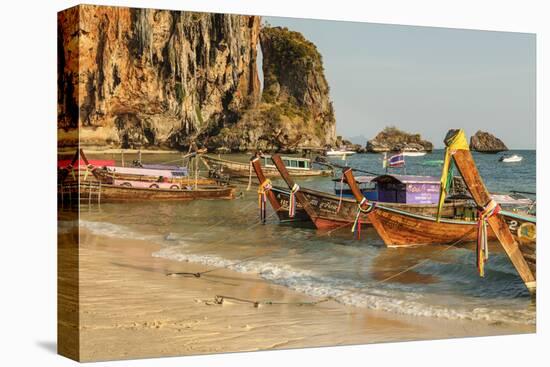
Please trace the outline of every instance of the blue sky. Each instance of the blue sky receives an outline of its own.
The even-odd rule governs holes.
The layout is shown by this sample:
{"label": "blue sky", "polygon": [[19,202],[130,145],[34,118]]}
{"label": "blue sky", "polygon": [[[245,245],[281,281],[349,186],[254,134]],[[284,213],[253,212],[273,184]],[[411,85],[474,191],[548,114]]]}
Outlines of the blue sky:
{"label": "blue sky", "polygon": [[410,132],[417,132],[440,148],[445,134],[449,128],[464,128],[469,136],[479,129],[493,133],[500,138],[512,149],[535,149],[536,109],[536,39],[534,34],[391,25],[364,23],[270,17],[263,17],[273,26],[285,26],[302,34],[316,44],[323,57],[326,76],[330,86],[337,119],[337,133],[347,138],[361,136],[369,139],[386,126],[393,125]]}

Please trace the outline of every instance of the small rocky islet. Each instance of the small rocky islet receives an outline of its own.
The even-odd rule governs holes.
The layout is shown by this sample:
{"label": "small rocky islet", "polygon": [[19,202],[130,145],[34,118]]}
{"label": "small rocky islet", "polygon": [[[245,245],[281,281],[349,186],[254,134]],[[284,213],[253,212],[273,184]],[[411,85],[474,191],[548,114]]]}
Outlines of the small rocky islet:
{"label": "small rocky islet", "polygon": [[487,132],[479,130],[470,138],[470,150],[479,152],[488,153],[496,153],[505,151],[509,150],[502,140]]}
{"label": "small rocky islet", "polygon": [[431,152],[433,149],[433,143],[423,139],[420,134],[411,134],[403,131],[395,127],[387,127],[380,132],[372,139],[367,141],[366,147],[366,151],[372,153],[377,153],[393,151],[420,151]]}

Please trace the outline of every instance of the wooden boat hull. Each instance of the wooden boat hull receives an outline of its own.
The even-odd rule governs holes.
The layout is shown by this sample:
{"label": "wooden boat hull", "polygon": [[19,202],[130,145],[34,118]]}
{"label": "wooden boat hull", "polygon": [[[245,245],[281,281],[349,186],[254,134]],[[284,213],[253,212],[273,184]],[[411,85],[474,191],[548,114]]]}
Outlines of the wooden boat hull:
{"label": "wooden boat hull", "polygon": [[[301,189],[303,195],[307,200],[310,208],[314,211],[314,215],[310,218],[319,229],[332,229],[340,227],[347,223],[354,223],[358,206],[354,199],[341,198],[329,194],[307,189]],[[403,210],[412,213],[430,216],[434,216],[437,212],[437,205],[431,204],[411,204],[389,203],[383,203],[384,206]],[[446,203],[443,208],[443,217],[451,218],[459,216],[463,212],[467,205],[467,201],[457,201],[450,203]],[[280,189],[274,194],[283,209],[288,211],[289,195],[289,191]],[[309,217],[301,204],[298,204],[296,211],[296,217],[300,212],[300,217]],[[360,223],[365,224],[371,224],[367,216],[362,215],[360,218]]]}
{"label": "wooden boat hull", "polygon": [[518,242],[519,249],[533,275],[536,276],[536,217],[526,214],[503,211],[501,215],[507,223],[511,233]]}
{"label": "wooden boat hull", "polygon": [[[139,181],[156,182],[159,178],[158,176],[138,175],[119,173],[109,172],[105,170],[101,169],[96,169],[95,172],[100,176],[108,180],[112,179],[134,181]],[[187,186],[198,185],[216,185],[217,181],[211,178],[199,177],[195,180],[195,178],[188,176],[184,177],[174,177],[166,180],[169,182],[175,183]]]}
{"label": "wooden boat hull", "polygon": [[[479,208],[487,208],[493,201],[481,178],[469,149],[467,140],[462,130],[450,130],[447,134],[444,141],[447,147],[446,156],[452,158],[472,196]],[[529,260],[525,256],[527,250],[520,245],[509,230],[509,226],[504,217],[500,215],[497,215],[488,217],[487,222],[497,237],[518,273],[531,293],[536,293],[536,279],[534,269],[536,262],[536,255]]]}
{"label": "wooden boat hull", "polygon": [[234,199],[236,188],[227,186],[222,186],[200,187],[196,189],[173,190],[169,189],[156,189],[133,187],[118,186],[110,184],[99,184],[96,182],[81,182],[79,185],[79,195],[81,200],[88,200],[93,203],[108,203],[129,202],[152,201],[185,201],[201,199],[201,200],[216,199]]}
{"label": "wooden boat hull", "polygon": [[[155,188],[114,185],[114,179],[103,170],[98,169],[90,164],[82,149],[80,149],[73,158],[72,162],[77,162],[79,155],[90,170],[92,177],[87,176],[85,180],[79,177],[78,182],[78,192],[77,196],[80,202],[87,199],[89,204],[93,202],[101,203],[106,202],[160,201],[186,201],[198,199],[234,199],[236,189],[231,186],[198,186],[194,188],[177,189]],[[60,179],[61,201],[63,197],[64,182],[68,175],[68,170],[64,169],[60,174]],[[75,184],[72,184],[69,188],[69,192],[74,191]],[[91,196],[96,196],[93,200]]]}
{"label": "wooden boat hull", "polygon": [[519,249],[529,268],[533,275],[534,276],[536,277],[536,242],[520,242],[519,245]]}
{"label": "wooden boat hull", "polygon": [[502,211],[501,215],[504,219],[507,224],[510,231],[515,238],[521,243],[532,243],[536,242],[536,217],[529,215],[525,215],[518,213],[510,212],[506,211]]}
{"label": "wooden boat hull", "polygon": [[[201,159],[207,168],[211,169],[215,167],[219,167],[221,172],[225,175],[237,178],[249,177],[251,173],[251,168],[249,163],[244,163],[226,160],[209,156],[203,155],[202,154]],[[314,176],[328,176],[332,174],[332,170],[324,170],[312,169],[308,170],[298,169],[289,169],[289,173],[293,176],[307,177]],[[263,166],[262,168],[264,176],[269,178],[278,177],[280,172],[274,167],[267,167]]]}
{"label": "wooden boat hull", "polygon": [[184,201],[200,199],[233,199],[235,196],[235,188],[231,187],[199,187],[198,189],[184,190],[156,189],[117,186],[113,185],[101,185],[101,202],[116,202],[139,201]]}
{"label": "wooden boat hull", "polygon": [[[372,224],[381,238],[388,247],[402,247],[423,245],[446,244],[454,243],[460,241],[473,241],[477,240],[477,223],[469,221],[446,219],[442,218],[439,222],[435,220],[435,216],[427,216],[417,215],[393,208],[388,208],[378,205],[372,212],[370,216]],[[492,230],[488,230],[488,239],[497,239]]]}
{"label": "wooden boat hull", "polygon": [[284,221],[309,222],[310,219],[307,213],[299,202],[297,202],[296,207],[294,218],[290,218],[289,213],[290,194],[288,190],[285,190],[279,187],[273,187],[272,192],[274,194],[273,196],[278,203],[278,205],[272,205],[273,209],[275,210],[280,221]]}

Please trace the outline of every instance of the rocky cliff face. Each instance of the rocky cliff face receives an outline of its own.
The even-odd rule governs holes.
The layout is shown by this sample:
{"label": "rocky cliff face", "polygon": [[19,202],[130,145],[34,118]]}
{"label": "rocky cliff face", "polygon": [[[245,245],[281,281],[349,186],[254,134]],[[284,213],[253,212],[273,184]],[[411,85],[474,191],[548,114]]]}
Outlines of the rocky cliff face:
{"label": "rocky cliff face", "polygon": [[[242,111],[258,102],[260,90],[256,64],[256,46],[259,39],[260,17],[95,6],[83,5],[60,14],[59,41],[59,61],[60,67],[59,88],[67,97],[59,100],[60,126],[81,126],[81,143],[99,145],[111,144],[115,146],[164,146],[177,147],[189,145],[189,139],[202,130],[236,122]],[[77,30],[65,25],[78,24]]]}
{"label": "rocky cliff face", "polygon": [[[59,128],[66,129],[80,127],[80,144],[106,147],[141,147],[185,149],[194,142],[211,147],[226,146],[233,150],[256,149],[258,143],[277,149],[293,143],[301,135],[320,129],[312,137],[301,141],[318,145],[332,138],[321,131],[335,124],[331,108],[328,104],[328,90],[324,76],[312,72],[320,66],[320,57],[307,59],[313,66],[288,71],[296,78],[299,85],[294,88],[282,82],[284,93],[295,98],[285,105],[279,102],[262,104],[257,68],[257,46],[260,40],[260,17],[145,9],[138,9],[82,5],[59,13],[58,50],[58,104]],[[264,68],[278,58],[267,45],[264,54]],[[305,118],[292,119],[299,111]],[[242,133],[243,126],[250,130],[245,137]],[[282,105],[283,112],[271,108]],[[325,120],[333,122],[324,125]]]}
{"label": "rocky cliff face", "polygon": [[329,87],[324,75],[322,59],[315,45],[304,38],[302,34],[279,27],[263,27],[260,33],[260,38],[263,61],[264,87],[261,102],[253,108],[246,111],[239,122],[233,126],[227,126],[217,135],[211,134],[205,140],[209,148],[221,146],[240,151],[258,149],[291,152],[306,146],[322,147],[335,143],[335,121],[333,107],[329,97]]}
{"label": "rocky cliff face", "polygon": [[393,151],[432,151],[434,147],[432,143],[421,138],[420,134],[410,134],[393,127],[386,127],[384,130],[377,134],[375,138],[368,141],[367,144],[367,151],[375,153]]}
{"label": "rocky cliff face", "polygon": [[490,133],[481,131],[477,131],[470,139],[470,150],[481,152],[490,153],[495,153],[508,150],[505,144],[499,139]]}

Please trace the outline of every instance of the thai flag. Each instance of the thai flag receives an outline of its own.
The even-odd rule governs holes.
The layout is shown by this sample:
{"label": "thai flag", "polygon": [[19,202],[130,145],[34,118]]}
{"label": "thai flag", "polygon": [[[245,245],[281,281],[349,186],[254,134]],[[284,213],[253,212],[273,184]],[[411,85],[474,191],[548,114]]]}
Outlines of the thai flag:
{"label": "thai flag", "polygon": [[401,153],[400,153],[390,157],[388,163],[389,161],[389,167],[403,167],[405,164],[404,155]]}

